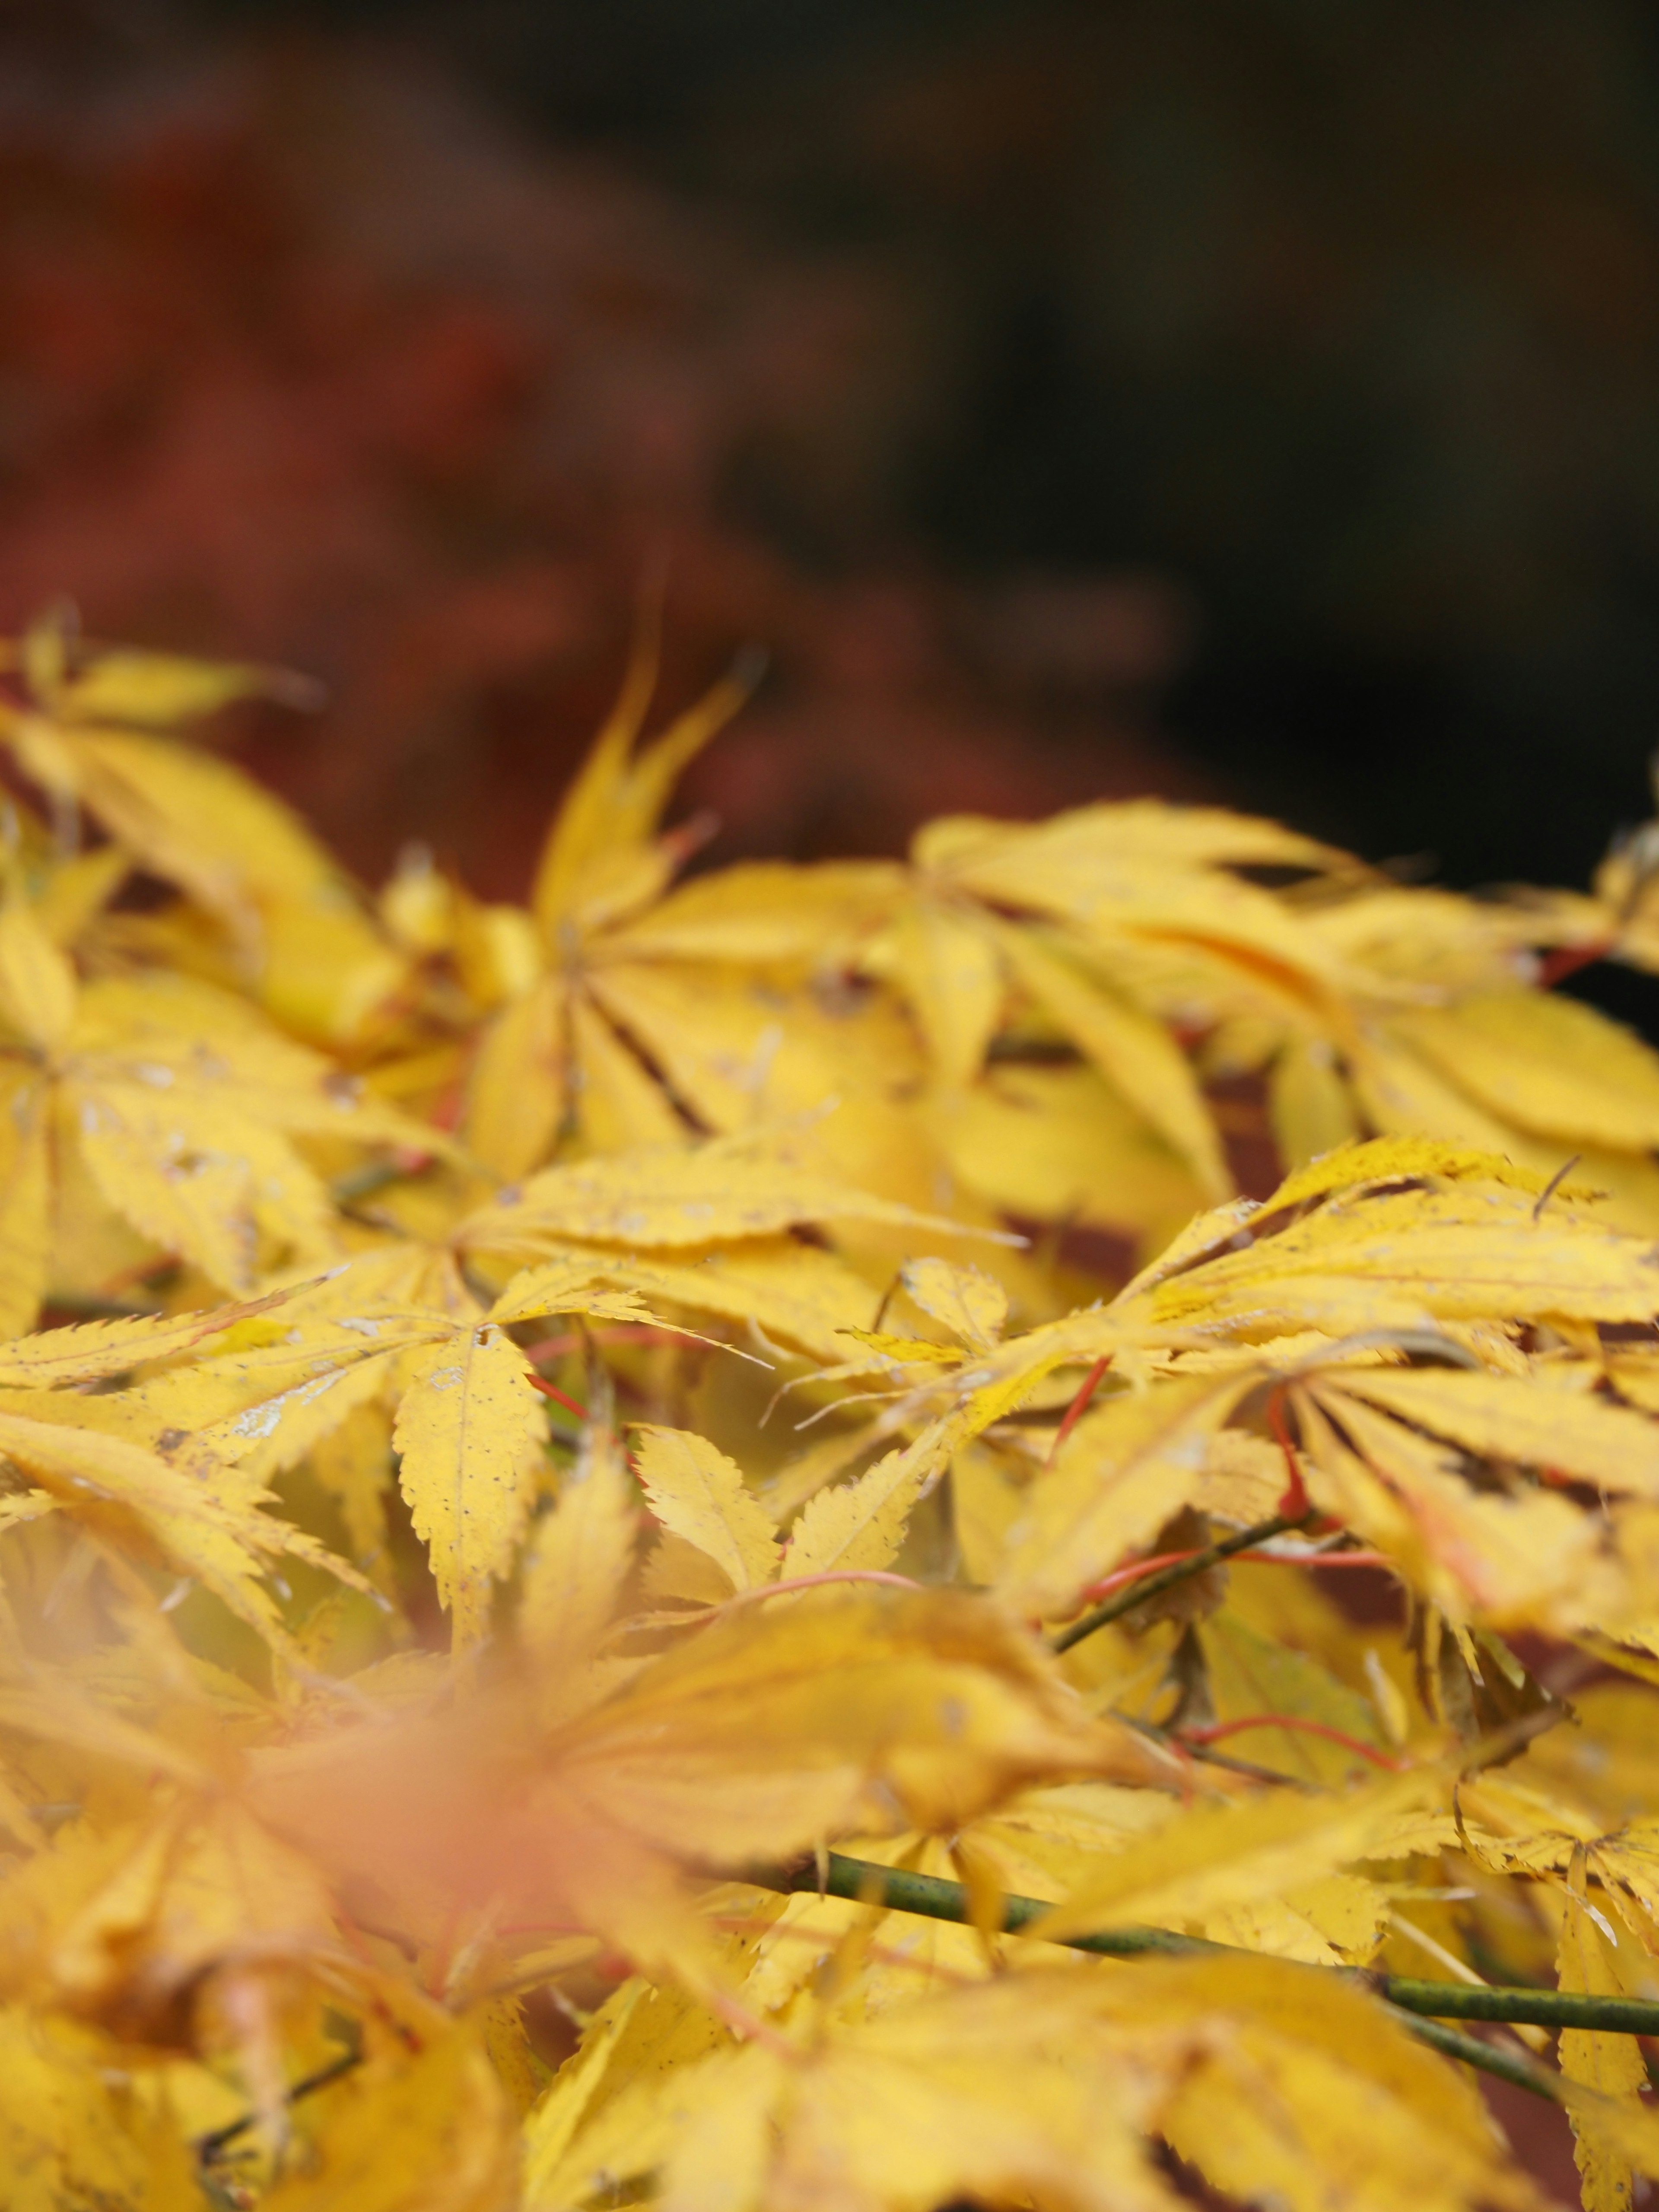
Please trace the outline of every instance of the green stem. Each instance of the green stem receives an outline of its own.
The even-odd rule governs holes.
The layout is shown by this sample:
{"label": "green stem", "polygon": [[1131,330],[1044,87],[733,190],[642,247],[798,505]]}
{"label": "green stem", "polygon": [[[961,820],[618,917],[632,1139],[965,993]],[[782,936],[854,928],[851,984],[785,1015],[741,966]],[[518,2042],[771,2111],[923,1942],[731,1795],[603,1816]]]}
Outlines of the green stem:
{"label": "green stem", "polygon": [[[1545,2096],[1555,2095],[1549,2070],[1440,2024],[1449,2018],[1659,2035],[1659,2002],[1522,1988],[1498,1988],[1340,1969],[1310,1969],[1340,1972],[1412,2017],[1412,2031],[1434,2047]],[[751,1873],[757,1886],[781,1891],[815,1893],[963,1924],[972,1919],[966,1892],[958,1882],[831,1852],[821,1869],[813,1863]],[[1132,1925],[1060,1938],[1066,1947],[1099,1955],[1126,1958],[1154,1954],[1260,1955],[1170,1930]],[[1003,1931],[1018,1934],[1054,1910],[1049,1902],[1012,1894],[1004,1899]]]}
{"label": "green stem", "polygon": [[1294,1516],[1278,1516],[1218,1541],[1208,1547],[1125,1587],[1049,1639],[1055,1653],[1063,1653],[1104,1626],[1139,1607],[1149,1599],[1190,1577],[1204,1572],[1237,1553],[1283,1534],[1304,1528],[1316,1516],[1310,1512]]}
{"label": "green stem", "polygon": [[1370,1976],[1373,1986],[1390,2002],[1414,2013],[1451,2018],[1651,2036],[1659,2034],[1659,2002],[1530,1988],[1453,1984],[1390,1975]]}
{"label": "green stem", "polygon": [[[963,1887],[957,1881],[832,1853],[827,1854],[821,1893],[941,1920],[967,1923],[971,1917]],[[1213,1953],[1228,1948],[1203,1939],[1153,1928],[1131,1927],[1063,1939],[1068,1947],[1109,1956],[1132,1956],[1152,1953]],[[758,1886],[788,1892],[820,1893],[819,1869],[811,1862],[789,1869],[766,1869],[751,1876]],[[1054,1909],[1051,1903],[1012,1894],[1005,1899],[1004,1931],[1013,1935]]]}
{"label": "green stem", "polygon": [[1413,2018],[1407,2023],[1410,2033],[1418,2039],[1445,2055],[1462,2061],[1529,2093],[1559,2104],[1562,2100],[1559,2083],[1551,2070],[1522,2052],[1504,2049],[1429,2018]]}

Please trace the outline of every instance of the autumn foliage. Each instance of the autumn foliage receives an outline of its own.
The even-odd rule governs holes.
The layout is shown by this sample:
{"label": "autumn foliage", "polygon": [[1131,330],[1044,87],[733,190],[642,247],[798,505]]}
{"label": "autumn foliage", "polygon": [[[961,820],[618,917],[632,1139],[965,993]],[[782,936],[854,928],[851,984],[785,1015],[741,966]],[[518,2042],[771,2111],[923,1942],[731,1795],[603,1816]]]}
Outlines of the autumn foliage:
{"label": "autumn foliage", "polygon": [[1237,2201],[1451,2212],[1541,2201],[1486,2117],[1473,2067],[1565,2104],[1592,2212],[1614,2212],[1659,2163],[1641,2034],[1659,2030],[1659,1057],[1553,982],[1593,958],[1659,965],[1652,835],[1615,850],[1591,890],[1473,898],[1406,885],[1268,821],[1142,801],[1030,823],[945,816],[900,860],[686,869],[697,832],[664,826],[679,772],[744,703],[740,676],[652,736],[653,635],[550,830],[526,904],[483,903],[416,853],[371,897],[194,726],[238,697],[301,690],[272,672],[88,646],[54,616],[7,650],[0,733],[10,765],[0,929],[0,2167],[17,2207],[575,2212],[647,2201],[682,2212],[928,2212],[953,2203],[1156,2212],[1201,2184]]}

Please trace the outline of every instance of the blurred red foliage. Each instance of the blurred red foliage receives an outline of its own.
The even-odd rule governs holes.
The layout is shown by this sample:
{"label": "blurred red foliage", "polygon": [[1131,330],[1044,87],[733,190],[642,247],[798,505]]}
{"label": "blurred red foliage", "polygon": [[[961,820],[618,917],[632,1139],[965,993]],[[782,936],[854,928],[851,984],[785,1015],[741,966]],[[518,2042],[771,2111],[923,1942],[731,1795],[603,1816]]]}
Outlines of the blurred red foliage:
{"label": "blurred red foliage", "polygon": [[926,325],[878,263],[783,251],[595,162],[528,147],[410,64],[386,53],[307,46],[44,91],[11,104],[0,138],[0,620],[15,626],[48,597],[70,594],[93,634],[284,662],[322,677],[331,703],[316,721],[251,716],[244,755],[371,875],[418,836],[492,894],[521,888],[542,819],[616,684],[644,577],[667,576],[666,708],[683,703],[750,643],[772,656],[759,700],[695,773],[688,796],[726,824],[715,854],[892,849],[921,816],[951,808],[1030,813],[1104,793],[1193,790],[1194,778],[1152,744],[1147,708],[1182,646],[1182,608],[1158,580],[1020,579],[991,589],[951,583],[874,526],[881,483],[926,404]]}

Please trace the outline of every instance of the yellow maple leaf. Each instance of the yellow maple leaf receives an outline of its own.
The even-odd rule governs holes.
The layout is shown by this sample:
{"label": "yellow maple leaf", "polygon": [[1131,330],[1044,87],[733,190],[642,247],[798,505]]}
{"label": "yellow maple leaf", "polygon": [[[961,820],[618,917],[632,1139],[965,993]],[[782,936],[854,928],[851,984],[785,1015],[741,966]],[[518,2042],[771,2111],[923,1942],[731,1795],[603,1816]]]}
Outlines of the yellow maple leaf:
{"label": "yellow maple leaf", "polygon": [[28,1326],[54,1269],[77,1290],[76,1249],[51,1237],[51,1158],[77,1153],[106,1206],[161,1251],[190,1261],[222,1290],[251,1289],[263,1251],[316,1261],[335,1248],[332,1212],[322,1181],[294,1146],[295,1137],[337,1138],[349,1144],[433,1146],[420,1126],[359,1096],[320,1055],[281,1036],[238,998],[180,975],[104,976],[82,985],[29,908],[13,903],[0,913],[0,1055],[9,1173],[20,1234],[9,1248],[5,1276],[12,1328]]}
{"label": "yellow maple leaf", "polygon": [[511,1562],[529,1510],[534,1470],[544,1446],[545,1423],[520,1350],[499,1327],[488,1322],[416,1353],[406,1364],[407,1387],[392,1436],[416,1533],[428,1544],[441,1600],[453,1613],[457,1644],[476,1642],[486,1631],[490,1584]]}
{"label": "yellow maple leaf", "polygon": [[284,672],[108,648],[88,655],[52,610],[8,656],[24,675],[30,696],[26,706],[0,710],[0,738],[33,781],[61,802],[84,805],[131,860],[180,887],[228,928],[262,1000],[283,1018],[319,1038],[345,1037],[399,983],[405,964],[374,927],[347,879],[292,811],[225,761],[159,732],[212,714],[237,699],[264,695],[304,705],[314,700],[314,689]]}
{"label": "yellow maple leaf", "polygon": [[1097,1861],[1087,1879],[1036,1926],[1039,1933],[1054,1936],[1126,1922],[1165,1925],[1201,1921],[1221,1908],[1274,1898],[1360,1860],[1405,1856],[1450,1834],[1449,1820],[1434,1818],[1446,1791],[1443,1777],[1425,1770],[1325,1796],[1313,1807],[1292,1794],[1268,1794],[1244,1805],[1217,1804],[1194,1808],[1184,1819]]}
{"label": "yellow maple leaf", "polygon": [[777,1571],[779,1555],[773,1524],[732,1461],[705,1439],[686,1431],[642,1424],[635,1429],[635,1466],[641,1486],[658,1521],[713,1560],[733,1592],[763,1586]]}
{"label": "yellow maple leaf", "polygon": [[97,2039],[64,2027],[46,2026],[21,2008],[0,2008],[0,2188],[15,2212],[57,2212],[61,2206],[96,2206],[112,2212],[185,2212],[196,2193],[186,2152],[175,2139],[171,2142],[129,2081],[113,2078]]}

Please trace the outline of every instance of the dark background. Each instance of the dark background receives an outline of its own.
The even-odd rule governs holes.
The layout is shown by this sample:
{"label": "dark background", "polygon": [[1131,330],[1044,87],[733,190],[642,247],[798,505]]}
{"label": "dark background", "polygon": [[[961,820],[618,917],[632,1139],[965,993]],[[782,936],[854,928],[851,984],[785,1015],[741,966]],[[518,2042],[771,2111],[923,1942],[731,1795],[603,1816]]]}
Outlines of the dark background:
{"label": "dark background", "polygon": [[[625,0],[608,7],[484,6],[451,47],[540,126],[623,146],[683,189],[764,214],[792,236],[861,245],[899,264],[943,334],[932,408],[894,459],[878,527],[914,532],[947,565],[994,573],[1022,562],[1069,574],[1142,564],[1178,580],[1198,611],[1198,640],[1167,708],[1170,729],[1251,796],[1382,853],[1434,847],[1457,877],[1577,874],[1614,817],[1642,805],[1641,761],[1659,734],[1658,571],[1659,15],[1620,4],[1341,4],[1341,0],[1060,4]],[[827,550],[819,516],[784,512],[800,544]]]}
{"label": "dark background", "polygon": [[671,702],[686,697],[751,636],[773,648],[769,688],[693,791],[723,812],[728,850],[883,848],[941,806],[1032,811],[1103,791],[1212,792],[1388,856],[1426,856],[1453,880],[1583,879],[1613,827],[1647,811],[1645,760],[1659,733],[1659,15],[1613,0],[469,0],[465,6],[218,0],[94,7],[58,0],[6,9],[0,222],[0,615],[70,592],[92,627],[301,661],[329,681],[337,705],[323,726],[253,731],[253,754],[374,869],[406,834],[432,838],[498,890],[523,872],[530,830],[614,678],[641,574],[668,558]]}

